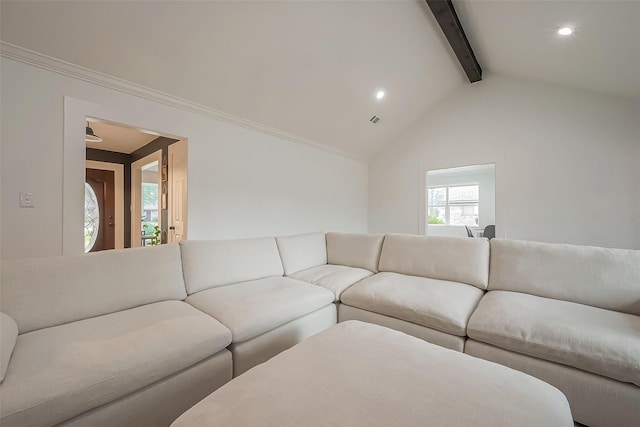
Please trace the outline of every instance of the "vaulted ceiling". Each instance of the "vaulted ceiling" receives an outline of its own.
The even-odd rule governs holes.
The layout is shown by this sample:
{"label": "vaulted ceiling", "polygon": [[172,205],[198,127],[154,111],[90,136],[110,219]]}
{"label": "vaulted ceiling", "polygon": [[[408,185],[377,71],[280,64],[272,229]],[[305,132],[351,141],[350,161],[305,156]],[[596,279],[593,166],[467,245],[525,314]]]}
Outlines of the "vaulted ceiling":
{"label": "vaulted ceiling", "polygon": [[[497,73],[536,80],[636,99],[640,101],[640,0],[576,0],[562,1],[524,0],[501,1],[454,1],[463,26],[484,69]],[[557,30],[562,27],[568,27],[574,30],[573,34],[565,37],[558,35]]]}
{"label": "vaulted ceiling", "polygon": [[[426,3],[421,0],[397,1],[68,1],[1,1],[0,6],[0,34],[3,41],[95,70],[362,157],[367,158],[395,139],[456,88],[469,83]],[[640,99],[640,1],[453,1],[463,26],[484,72],[499,73],[551,82]],[[561,25],[573,25],[576,30],[575,35],[561,40],[555,32]],[[384,89],[386,96],[378,101],[374,94]],[[382,119],[375,125],[368,121],[374,114]]]}

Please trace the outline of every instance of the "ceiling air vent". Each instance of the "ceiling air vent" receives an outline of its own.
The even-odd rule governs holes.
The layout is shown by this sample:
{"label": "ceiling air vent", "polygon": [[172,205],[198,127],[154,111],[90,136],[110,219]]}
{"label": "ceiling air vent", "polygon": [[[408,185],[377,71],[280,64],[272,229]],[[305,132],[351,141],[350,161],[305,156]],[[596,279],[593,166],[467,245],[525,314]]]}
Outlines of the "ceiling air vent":
{"label": "ceiling air vent", "polygon": [[371,117],[370,120],[371,123],[376,124],[382,120],[379,117],[374,115],[374,116]]}

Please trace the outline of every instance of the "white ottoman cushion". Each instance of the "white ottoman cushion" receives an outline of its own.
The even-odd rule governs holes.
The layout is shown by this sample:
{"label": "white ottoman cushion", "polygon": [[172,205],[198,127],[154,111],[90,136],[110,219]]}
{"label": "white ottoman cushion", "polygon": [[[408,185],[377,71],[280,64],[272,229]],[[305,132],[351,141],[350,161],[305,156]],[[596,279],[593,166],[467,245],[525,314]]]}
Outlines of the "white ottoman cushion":
{"label": "white ottoman cushion", "polygon": [[176,420],[172,427],[235,426],[468,426],[574,427],[570,409],[565,396],[555,388],[535,378],[509,368],[434,345],[391,329],[355,321],[342,323],[316,335],[236,378],[210,395]]}

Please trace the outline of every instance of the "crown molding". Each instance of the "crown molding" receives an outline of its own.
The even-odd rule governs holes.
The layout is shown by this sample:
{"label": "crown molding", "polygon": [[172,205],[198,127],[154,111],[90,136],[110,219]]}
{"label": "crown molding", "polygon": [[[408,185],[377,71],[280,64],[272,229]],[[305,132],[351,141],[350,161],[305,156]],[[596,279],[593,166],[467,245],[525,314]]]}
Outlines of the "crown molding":
{"label": "crown molding", "polygon": [[188,112],[230,123],[241,127],[287,140],[321,149],[360,161],[366,161],[361,157],[335,147],[320,143],[298,135],[240,117],[197,103],[141,85],[62,60],[6,42],[0,40],[0,57],[10,59],[62,75],[89,83],[162,104]]}

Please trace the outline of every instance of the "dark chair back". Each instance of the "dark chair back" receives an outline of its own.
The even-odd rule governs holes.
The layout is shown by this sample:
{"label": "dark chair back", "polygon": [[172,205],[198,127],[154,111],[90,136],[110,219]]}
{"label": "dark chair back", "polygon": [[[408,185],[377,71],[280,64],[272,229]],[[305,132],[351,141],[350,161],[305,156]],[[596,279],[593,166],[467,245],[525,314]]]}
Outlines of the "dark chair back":
{"label": "dark chair back", "polygon": [[490,239],[495,238],[495,225],[489,225],[485,227],[483,233],[483,237]]}
{"label": "dark chair back", "polygon": [[474,237],[472,230],[467,226],[465,225],[466,230],[467,232],[467,236],[470,237]]}

